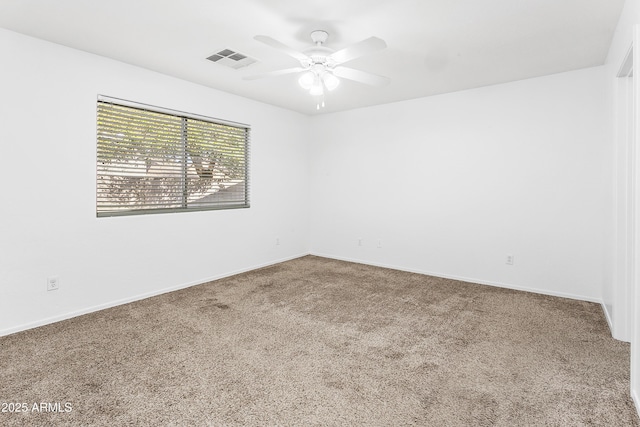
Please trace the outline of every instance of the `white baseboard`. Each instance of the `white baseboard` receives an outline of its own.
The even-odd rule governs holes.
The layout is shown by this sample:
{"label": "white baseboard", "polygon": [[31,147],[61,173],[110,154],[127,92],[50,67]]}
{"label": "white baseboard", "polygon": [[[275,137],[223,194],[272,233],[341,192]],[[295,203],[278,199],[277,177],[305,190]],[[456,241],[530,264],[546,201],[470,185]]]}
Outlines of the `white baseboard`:
{"label": "white baseboard", "polygon": [[350,262],[369,265],[420,274],[459,281],[516,290],[534,293],[565,298],[602,304],[604,302],[600,299],[567,293],[550,291],[545,289],[540,289],[527,287],[497,282],[492,282],[484,280],[440,273],[391,265],[344,257],[339,257],[316,252],[312,252],[310,255]]}
{"label": "white baseboard", "polygon": [[0,337],[31,329],[65,320],[86,314],[141,300],[166,293],[171,292],[231,276],[262,268],[308,255],[308,253],[304,253],[271,261],[269,262],[222,274],[192,282],[169,287],[154,291],[102,304],[42,319],[32,322],[0,330]]}
{"label": "white baseboard", "polygon": [[609,327],[612,327],[610,316],[601,300],[570,294],[495,282],[491,282],[483,280],[428,271],[413,269],[386,264],[313,252],[306,252],[297,255],[279,259],[265,263],[199,280],[162,289],[78,310],[1,330],[0,337],[79,316],[166,293],[182,289],[246,272],[276,264],[309,255],[375,266],[397,270],[472,283],[498,287],[572,299],[598,303],[603,305]]}

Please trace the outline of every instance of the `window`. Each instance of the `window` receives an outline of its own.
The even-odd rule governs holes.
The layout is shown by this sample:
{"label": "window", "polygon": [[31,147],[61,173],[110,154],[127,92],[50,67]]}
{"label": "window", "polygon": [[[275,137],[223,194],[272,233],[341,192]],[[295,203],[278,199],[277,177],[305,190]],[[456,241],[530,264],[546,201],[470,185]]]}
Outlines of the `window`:
{"label": "window", "polygon": [[111,98],[99,97],[97,108],[97,217],[108,216],[249,207],[248,191],[249,126],[143,105]]}

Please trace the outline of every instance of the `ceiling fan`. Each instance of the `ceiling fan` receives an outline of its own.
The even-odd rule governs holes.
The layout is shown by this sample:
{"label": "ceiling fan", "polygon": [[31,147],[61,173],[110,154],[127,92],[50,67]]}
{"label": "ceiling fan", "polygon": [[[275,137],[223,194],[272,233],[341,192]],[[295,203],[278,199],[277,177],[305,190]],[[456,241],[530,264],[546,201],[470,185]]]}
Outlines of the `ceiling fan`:
{"label": "ceiling fan", "polygon": [[301,74],[298,81],[300,86],[306,90],[313,96],[317,97],[317,109],[324,105],[324,90],[332,91],[338,86],[342,78],[373,86],[384,86],[390,82],[389,78],[352,68],[341,66],[345,63],[359,57],[384,49],[387,45],[381,38],[371,37],[347,47],[337,51],[324,46],[329,34],[322,30],[315,30],[310,35],[314,45],[300,52],[268,36],[258,35],[253,38],[283,52],[296,59],[300,62],[300,66],[292,68],[277,70],[257,75],[245,76],[244,80],[253,80],[261,78],[297,73]]}

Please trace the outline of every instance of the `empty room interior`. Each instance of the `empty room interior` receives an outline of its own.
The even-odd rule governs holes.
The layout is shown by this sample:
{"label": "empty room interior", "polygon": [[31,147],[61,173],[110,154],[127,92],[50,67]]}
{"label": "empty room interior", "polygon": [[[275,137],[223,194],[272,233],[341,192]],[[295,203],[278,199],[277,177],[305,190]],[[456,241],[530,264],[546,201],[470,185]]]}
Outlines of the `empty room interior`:
{"label": "empty room interior", "polygon": [[0,176],[3,182],[0,227],[0,425],[200,425],[204,426],[461,425],[640,425],[640,157],[639,94],[640,0],[386,0],[162,1],[0,0]]}

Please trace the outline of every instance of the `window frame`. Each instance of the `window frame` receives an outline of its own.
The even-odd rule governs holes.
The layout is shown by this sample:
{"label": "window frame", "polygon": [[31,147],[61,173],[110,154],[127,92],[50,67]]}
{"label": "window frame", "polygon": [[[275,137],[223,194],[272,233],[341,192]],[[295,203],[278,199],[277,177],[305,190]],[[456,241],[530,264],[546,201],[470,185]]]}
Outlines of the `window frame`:
{"label": "window frame", "polygon": [[[96,105],[96,211],[96,217],[106,217],[140,215],[170,213],[193,212],[201,211],[235,209],[250,208],[249,188],[250,152],[250,136],[251,126],[243,123],[229,121],[157,106],[102,95],[98,95]],[[186,153],[186,145],[189,139],[184,132],[185,120],[193,120],[210,123],[221,126],[233,127],[244,131],[244,150],[243,154],[244,160],[244,197],[242,201],[224,203],[220,202],[208,205],[189,206],[188,202],[184,201],[181,207],[165,207],[151,208],[106,210],[100,211],[99,189],[100,163],[100,142],[99,117],[101,104],[111,104],[170,116],[181,119],[183,130],[180,138],[183,151]],[[185,153],[184,162],[180,174],[186,177],[187,162]],[[185,178],[180,189],[186,194],[187,188],[187,183]]]}

